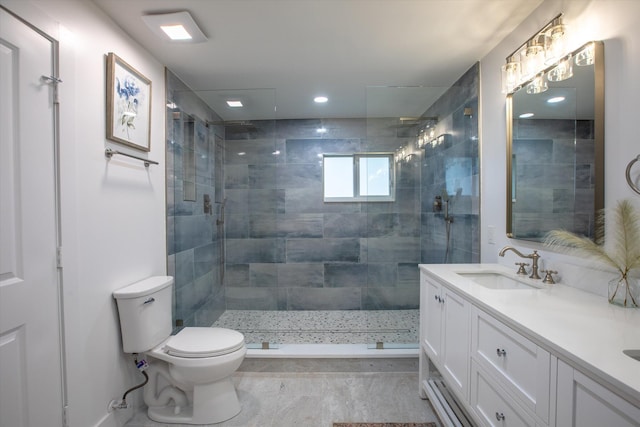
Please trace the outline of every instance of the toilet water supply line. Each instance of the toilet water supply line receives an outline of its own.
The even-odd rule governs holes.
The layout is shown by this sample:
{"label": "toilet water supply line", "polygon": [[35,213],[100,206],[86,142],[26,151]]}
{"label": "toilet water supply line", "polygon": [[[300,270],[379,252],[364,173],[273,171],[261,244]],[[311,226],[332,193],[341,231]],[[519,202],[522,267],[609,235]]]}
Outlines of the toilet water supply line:
{"label": "toilet water supply line", "polygon": [[148,375],[145,371],[149,366],[145,360],[138,361],[137,354],[133,354],[134,356],[134,361],[137,368],[144,375],[145,379],[143,382],[125,391],[122,398],[119,402],[115,400],[110,402],[109,409],[125,409],[129,407],[126,401],[126,398],[129,393],[140,388],[144,386],[148,383],[149,379]]}
{"label": "toilet water supply line", "polygon": [[[188,406],[188,400],[184,392],[172,386],[168,386],[163,388],[158,396],[155,395],[157,380],[157,375],[162,375],[169,383],[171,377],[167,367],[163,365],[149,365],[145,359],[138,361],[137,354],[133,354],[136,367],[145,376],[145,381],[127,390],[124,394],[121,401],[114,400],[110,402],[109,409],[125,409],[129,407],[126,401],[126,396],[131,392],[145,386],[150,382],[149,387],[144,388],[143,395],[144,401],[147,406],[166,406],[171,399],[175,402],[174,413],[179,415],[182,407]],[[145,372],[148,368],[151,373],[151,377]]]}

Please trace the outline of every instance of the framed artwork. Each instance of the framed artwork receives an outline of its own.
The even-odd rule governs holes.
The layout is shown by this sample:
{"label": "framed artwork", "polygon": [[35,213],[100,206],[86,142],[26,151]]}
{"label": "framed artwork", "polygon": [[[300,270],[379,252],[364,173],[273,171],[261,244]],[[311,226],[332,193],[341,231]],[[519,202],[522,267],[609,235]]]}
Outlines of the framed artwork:
{"label": "framed artwork", "polygon": [[107,56],[107,104],[106,108],[107,114],[106,137],[111,140],[144,151],[150,151],[151,89],[151,81],[116,55],[110,51]]}

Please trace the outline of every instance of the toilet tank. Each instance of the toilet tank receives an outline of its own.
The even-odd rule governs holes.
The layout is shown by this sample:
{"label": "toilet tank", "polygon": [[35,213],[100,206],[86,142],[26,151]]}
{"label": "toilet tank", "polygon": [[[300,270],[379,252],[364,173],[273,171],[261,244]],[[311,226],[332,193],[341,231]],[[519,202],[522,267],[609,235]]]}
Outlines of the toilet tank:
{"label": "toilet tank", "polygon": [[152,349],[170,336],[172,329],[172,306],[173,276],[154,276],[129,285],[113,292],[113,296],[116,300],[118,309],[124,353],[142,353]]}

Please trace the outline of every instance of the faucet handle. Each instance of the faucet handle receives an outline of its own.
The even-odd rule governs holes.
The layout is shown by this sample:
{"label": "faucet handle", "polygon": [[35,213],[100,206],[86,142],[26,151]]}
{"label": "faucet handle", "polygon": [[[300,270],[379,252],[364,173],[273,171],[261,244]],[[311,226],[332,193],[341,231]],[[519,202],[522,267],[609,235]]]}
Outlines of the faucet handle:
{"label": "faucet handle", "polygon": [[553,270],[541,270],[541,272],[545,273],[545,276],[543,280],[544,283],[553,284],[555,284],[555,282],[552,275],[555,274],[559,273],[558,272]]}
{"label": "faucet handle", "polygon": [[519,275],[526,275],[527,273],[525,269],[525,266],[529,266],[529,264],[527,263],[521,262],[517,262],[514,264],[519,266],[517,273]]}

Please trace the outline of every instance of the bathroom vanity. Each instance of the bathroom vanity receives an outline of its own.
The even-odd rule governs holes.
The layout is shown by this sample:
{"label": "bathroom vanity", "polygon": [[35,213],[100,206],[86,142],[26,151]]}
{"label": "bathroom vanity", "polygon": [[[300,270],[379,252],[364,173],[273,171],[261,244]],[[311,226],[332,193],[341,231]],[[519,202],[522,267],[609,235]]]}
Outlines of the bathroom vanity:
{"label": "bathroom vanity", "polygon": [[509,268],[496,264],[445,264],[439,265],[420,265],[421,294],[420,315],[420,395],[427,397],[445,425],[585,427],[616,426],[640,426],[640,310],[613,306],[603,297],[587,293],[562,284],[549,285],[517,274]]}

